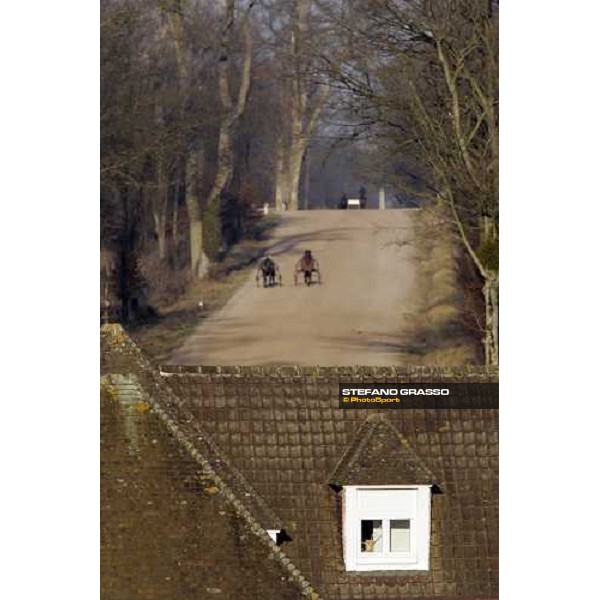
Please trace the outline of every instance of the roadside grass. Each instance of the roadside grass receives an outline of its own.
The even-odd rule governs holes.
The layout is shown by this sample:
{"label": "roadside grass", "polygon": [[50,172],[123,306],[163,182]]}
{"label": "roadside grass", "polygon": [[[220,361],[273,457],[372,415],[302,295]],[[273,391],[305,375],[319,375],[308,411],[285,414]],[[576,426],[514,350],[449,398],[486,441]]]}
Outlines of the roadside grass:
{"label": "roadside grass", "polygon": [[468,317],[465,313],[465,295],[460,274],[461,258],[459,250],[448,227],[442,220],[434,208],[419,212],[415,219],[415,242],[419,264],[416,295],[418,299],[419,307],[414,323],[413,338],[419,341],[421,352],[416,351],[407,357],[410,364],[433,366],[457,366],[482,364],[483,360],[481,349],[476,338],[469,330],[467,323]]}
{"label": "roadside grass", "polygon": [[[230,248],[221,261],[211,265],[210,276],[202,280],[192,282],[178,299],[167,304],[155,305],[156,315],[147,319],[143,322],[126,325],[127,329],[132,338],[155,364],[164,364],[175,349],[180,346],[193,331],[198,326],[207,318],[222,308],[248,278],[249,272],[254,270],[257,261],[263,254],[273,228],[279,223],[280,216],[275,214],[259,219],[248,232],[245,238]],[[200,300],[204,306],[199,307]]]}

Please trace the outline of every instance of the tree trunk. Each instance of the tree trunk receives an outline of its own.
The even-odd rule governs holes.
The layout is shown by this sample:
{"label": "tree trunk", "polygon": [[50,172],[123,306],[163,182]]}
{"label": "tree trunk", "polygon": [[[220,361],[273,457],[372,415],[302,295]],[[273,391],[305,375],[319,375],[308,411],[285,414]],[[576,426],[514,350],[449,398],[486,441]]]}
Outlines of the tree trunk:
{"label": "tree trunk", "polygon": [[483,290],[485,301],[486,320],[485,325],[485,346],[486,364],[491,365],[499,365],[499,281],[497,273],[491,273],[485,282]]}
{"label": "tree trunk", "polygon": [[[216,161],[217,165],[215,178],[206,203],[207,209],[217,216],[215,223],[207,222],[209,228],[216,227],[218,231],[209,232],[220,237],[219,206],[222,193],[232,178],[234,160],[232,142],[238,123],[246,107],[250,89],[252,66],[253,43],[249,23],[249,12],[253,5],[251,2],[242,18],[242,34],[244,41],[244,52],[238,92],[236,99],[232,97],[229,80],[230,76],[229,58],[235,12],[235,0],[227,0],[221,36],[220,49],[220,57],[218,65],[218,82],[219,96],[223,110],[219,131],[219,137]],[[209,255],[214,252],[215,248],[210,248],[210,235],[204,240],[208,245],[206,249]]]}
{"label": "tree trunk", "polygon": [[160,156],[157,160],[157,183],[154,196],[155,200],[152,213],[153,217],[155,232],[158,242],[160,261],[166,260],[167,247],[166,230],[168,207],[168,175],[165,165],[164,157]]}
{"label": "tree trunk", "polygon": [[282,135],[277,142],[275,165],[275,207],[277,211],[282,211],[284,204],[288,205],[287,181],[286,154]]}
{"label": "tree trunk", "polygon": [[305,150],[304,161],[304,191],[303,206],[304,210],[308,210],[309,206],[309,200],[310,178],[310,156],[308,144]]}
{"label": "tree trunk", "polygon": [[192,219],[189,224],[189,229],[191,256],[191,267],[193,276],[197,279],[203,278],[206,274],[208,270],[208,259],[206,258],[202,249],[203,229],[202,221],[198,219]]}
{"label": "tree trunk", "polygon": [[208,196],[207,204],[210,205],[219,201],[221,194],[229,182],[232,175],[233,168],[231,140],[231,135],[228,124],[223,124],[220,131],[217,154],[217,170],[213,184]]}
{"label": "tree trunk", "polygon": [[306,140],[301,138],[293,143],[290,155],[289,168],[289,177],[288,181],[289,191],[289,204],[291,210],[299,210],[299,192],[302,164],[306,148]]}
{"label": "tree trunk", "polygon": [[[198,193],[203,173],[204,157],[202,152],[190,151],[185,159],[185,202],[187,210],[189,226],[190,267],[194,278],[202,278],[207,270],[207,262],[203,252],[202,237],[202,220]],[[185,114],[185,105],[190,92],[190,75],[191,71],[190,64],[191,58],[184,32],[181,14],[175,10],[166,10],[167,20],[174,44],[182,94],[182,98],[179,108],[181,116]],[[173,228],[175,232],[177,223],[174,218]]]}
{"label": "tree trunk", "polygon": [[202,278],[206,274],[208,267],[208,261],[203,251],[203,226],[198,193],[200,187],[199,182],[201,181],[204,162],[203,152],[199,151],[192,151],[188,156],[186,164],[186,192],[185,199],[188,216],[189,226],[190,258],[190,266],[193,276],[198,279]]}
{"label": "tree trunk", "polygon": [[182,170],[180,165],[177,170],[177,179],[174,188],[174,193],[172,211],[172,242],[173,256],[177,257],[179,241],[179,229],[178,225],[179,221],[179,200],[182,187]]}
{"label": "tree trunk", "polygon": [[[289,159],[288,184],[289,208],[297,211],[299,207],[299,193],[300,181],[303,159],[310,139],[314,132],[324,105],[332,90],[323,86],[317,89],[306,77],[306,64],[307,57],[305,44],[308,37],[308,28],[310,12],[310,3],[306,0],[297,0],[290,34],[290,51],[292,72],[291,83],[289,90],[290,97],[286,103],[289,107],[291,139]],[[310,85],[314,93],[311,93]]]}
{"label": "tree trunk", "polygon": [[153,217],[155,230],[157,237],[158,241],[159,257],[162,262],[166,259],[166,220],[165,216],[161,214],[156,211],[153,211]]}
{"label": "tree trunk", "polygon": [[292,99],[292,106],[296,103],[296,109],[292,109],[292,139],[289,159],[288,186],[289,204],[291,209],[295,210],[299,209],[299,190],[302,165],[310,139],[314,133],[324,105],[331,92],[329,89],[321,88],[311,108],[307,107],[305,94],[298,100]]}
{"label": "tree trunk", "polygon": [[[297,74],[297,79],[292,87],[292,97],[290,105],[291,111],[291,143],[289,155],[288,176],[289,207],[293,210],[298,210],[299,206],[298,200],[301,168],[303,156],[306,145],[303,123],[305,118],[307,108],[306,101],[306,93],[302,88],[302,82]],[[295,36],[293,36],[292,47],[294,47]]]}
{"label": "tree trunk", "polygon": [[[226,0],[219,51],[218,74],[218,84],[219,96],[223,110],[219,131],[216,175],[206,203],[208,210],[216,211],[223,190],[232,176],[233,158],[231,143],[237,124],[245,109],[250,89],[253,45],[249,22],[249,15],[253,2],[246,8],[242,17],[242,35],[244,42],[244,51],[238,93],[235,102],[232,97],[229,84],[230,72],[230,49],[232,38],[236,4],[236,0]],[[200,277],[207,266],[203,248],[202,221],[196,186],[192,185],[197,178],[197,168],[187,169],[187,172],[196,173],[191,179],[187,175],[186,197],[190,226],[191,269],[195,276]],[[179,74],[187,96],[190,79],[190,55],[186,44],[180,12],[168,9],[167,14],[169,26],[175,45]],[[197,165],[197,161],[191,159],[191,163]],[[192,166],[188,160],[188,167]]]}

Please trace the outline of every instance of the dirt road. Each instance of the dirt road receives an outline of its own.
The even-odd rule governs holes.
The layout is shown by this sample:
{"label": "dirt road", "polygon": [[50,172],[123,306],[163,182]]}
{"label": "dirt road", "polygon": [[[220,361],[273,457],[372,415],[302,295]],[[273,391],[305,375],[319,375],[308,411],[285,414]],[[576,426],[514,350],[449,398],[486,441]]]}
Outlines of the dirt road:
{"label": "dirt road", "polygon": [[[169,363],[185,365],[381,365],[402,364],[402,353],[411,319],[411,300],[414,286],[415,266],[413,246],[395,243],[411,240],[414,210],[318,210],[286,213],[274,233],[269,252],[280,267],[284,286],[265,289],[256,285],[254,272],[223,309],[210,317],[192,333],[185,343],[172,354]],[[310,249],[319,261],[324,284],[307,287],[300,281],[296,288],[293,283],[293,266],[305,249]]]}

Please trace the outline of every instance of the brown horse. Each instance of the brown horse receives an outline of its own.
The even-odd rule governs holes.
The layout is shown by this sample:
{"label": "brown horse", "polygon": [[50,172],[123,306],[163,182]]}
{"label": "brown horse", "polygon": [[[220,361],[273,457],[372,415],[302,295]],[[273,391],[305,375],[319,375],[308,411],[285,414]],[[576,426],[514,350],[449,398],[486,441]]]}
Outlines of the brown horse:
{"label": "brown horse", "polygon": [[306,250],[303,255],[296,263],[294,269],[294,284],[297,285],[298,274],[303,272],[304,278],[304,282],[308,287],[312,282],[312,274],[313,272],[317,274],[317,282],[321,283],[319,264],[317,260],[312,255],[311,250]]}

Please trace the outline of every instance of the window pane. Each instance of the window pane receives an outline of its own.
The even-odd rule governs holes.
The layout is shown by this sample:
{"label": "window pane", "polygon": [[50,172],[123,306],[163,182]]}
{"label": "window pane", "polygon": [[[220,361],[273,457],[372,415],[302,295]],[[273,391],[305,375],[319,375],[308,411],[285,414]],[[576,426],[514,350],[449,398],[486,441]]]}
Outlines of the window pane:
{"label": "window pane", "polygon": [[361,552],[382,552],[383,548],[383,540],[382,542],[383,533],[382,520],[361,520]]}
{"label": "window pane", "polygon": [[390,552],[410,552],[410,520],[390,520]]}

